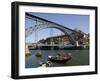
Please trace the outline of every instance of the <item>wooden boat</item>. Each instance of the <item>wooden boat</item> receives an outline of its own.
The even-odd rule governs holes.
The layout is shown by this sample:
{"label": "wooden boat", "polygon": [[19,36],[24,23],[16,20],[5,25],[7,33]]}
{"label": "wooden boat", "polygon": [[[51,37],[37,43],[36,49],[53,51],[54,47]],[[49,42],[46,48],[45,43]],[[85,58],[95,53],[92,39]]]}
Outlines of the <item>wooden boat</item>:
{"label": "wooden boat", "polygon": [[49,67],[53,64],[49,61],[45,62],[47,63],[41,62],[40,61],[40,66],[43,67]]}
{"label": "wooden boat", "polygon": [[73,56],[69,53],[70,54],[65,54],[63,55],[59,54],[56,56],[48,56],[49,61],[55,62],[62,63],[69,61],[72,57]]}
{"label": "wooden boat", "polygon": [[39,52],[34,56],[42,58],[42,54],[43,53]]}

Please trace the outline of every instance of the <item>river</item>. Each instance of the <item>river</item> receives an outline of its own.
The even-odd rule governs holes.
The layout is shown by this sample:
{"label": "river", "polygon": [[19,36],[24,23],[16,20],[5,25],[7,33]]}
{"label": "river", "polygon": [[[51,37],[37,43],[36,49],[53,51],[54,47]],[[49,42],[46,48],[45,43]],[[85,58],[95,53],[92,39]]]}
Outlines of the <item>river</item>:
{"label": "river", "polygon": [[80,50],[41,50],[42,54],[42,58],[36,57],[37,52],[39,52],[39,50],[30,50],[31,54],[30,56],[25,56],[25,67],[28,68],[35,68],[40,66],[40,63],[41,61],[45,63],[45,61],[46,63],[49,55],[54,56],[55,56],[62,51],[66,53],[71,53],[72,55],[72,59],[68,61],[65,63],[52,63],[53,68],[54,67],[63,66],[76,66],[89,65],[89,50],[87,49],[84,49]]}

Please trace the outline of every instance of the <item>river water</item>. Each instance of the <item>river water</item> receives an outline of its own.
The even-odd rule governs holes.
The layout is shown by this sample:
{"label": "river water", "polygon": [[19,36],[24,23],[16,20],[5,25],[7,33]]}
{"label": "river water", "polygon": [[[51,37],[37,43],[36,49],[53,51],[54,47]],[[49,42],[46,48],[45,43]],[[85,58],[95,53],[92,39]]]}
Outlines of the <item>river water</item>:
{"label": "river water", "polygon": [[41,50],[42,54],[42,58],[38,57],[36,57],[37,52],[39,52],[39,50],[30,50],[31,54],[30,56],[25,56],[25,67],[28,68],[35,68],[40,66],[40,62],[42,62],[46,63],[48,58],[48,56],[51,56],[49,55],[54,56],[55,56],[62,51],[67,54],[67,53],[71,53],[72,55],[72,59],[68,61],[65,63],[54,63],[53,61],[52,65],[53,67],[64,66],[76,66],[89,65],[89,50],[87,49],[84,49],[80,50],[58,50],[60,51],[56,50]]}

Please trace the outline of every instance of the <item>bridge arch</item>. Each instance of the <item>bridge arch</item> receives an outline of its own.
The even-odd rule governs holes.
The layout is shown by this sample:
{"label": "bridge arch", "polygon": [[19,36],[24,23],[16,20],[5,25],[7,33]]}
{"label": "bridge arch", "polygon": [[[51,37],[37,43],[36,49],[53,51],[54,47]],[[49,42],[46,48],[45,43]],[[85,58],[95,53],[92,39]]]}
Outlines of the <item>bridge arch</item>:
{"label": "bridge arch", "polygon": [[51,21],[49,21],[45,19],[32,15],[33,14],[26,13],[26,18],[32,19],[33,20],[37,22],[39,22],[39,24],[36,23],[35,25],[26,29],[25,30],[26,37],[31,34],[33,34],[31,33],[37,30],[41,30],[47,28],[55,28],[63,32],[64,33],[66,34],[64,35],[67,35],[71,42],[71,43],[75,45],[76,43],[76,41],[74,37],[75,37],[74,34],[77,33],[77,32],[73,30],[59,24],[55,23]]}
{"label": "bridge arch", "polygon": [[47,25],[49,26],[42,26],[44,25],[40,26],[41,27],[37,26],[37,28],[34,29],[33,32],[43,30],[41,29],[53,28],[60,30],[62,32],[67,36],[68,36],[69,39],[72,44],[75,44],[75,40],[69,35],[73,32],[66,31],[66,29],[61,27],[55,26],[51,26]]}

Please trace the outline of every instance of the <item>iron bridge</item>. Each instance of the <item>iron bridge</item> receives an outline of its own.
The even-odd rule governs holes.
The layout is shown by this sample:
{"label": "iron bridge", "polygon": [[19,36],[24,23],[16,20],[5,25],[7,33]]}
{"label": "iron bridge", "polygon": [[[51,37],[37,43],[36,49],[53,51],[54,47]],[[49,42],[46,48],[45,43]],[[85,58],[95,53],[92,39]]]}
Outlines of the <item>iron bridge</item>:
{"label": "iron bridge", "polygon": [[25,37],[27,37],[31,35],[32,33],[42,29],[49,28],[54,28],[58,29],[63,32],[66,36],[68,36],[69,39],[72,45],[76,45],[76,40],[77,42],[80,38],[77,37],[77,34],[82,34],[78,32],[69,28],[64,26],[51,21],[45,19],[34,15],[29,13],[25,13],[25,17],[32,20],[36,21],[36,24],[31,27],[26,28],[25,31]]}

